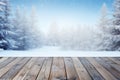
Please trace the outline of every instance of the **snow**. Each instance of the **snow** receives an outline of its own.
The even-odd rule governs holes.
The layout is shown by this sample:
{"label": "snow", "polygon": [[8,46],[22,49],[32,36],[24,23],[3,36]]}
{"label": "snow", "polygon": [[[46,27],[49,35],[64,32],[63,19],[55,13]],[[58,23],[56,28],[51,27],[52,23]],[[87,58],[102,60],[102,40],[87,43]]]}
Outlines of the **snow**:
{"label": "snow", "polygon": [[[0,1],[0,5],[7,5],[5,3],[1,2]],[[4,11],[3,10],[0,6],[0,11]]]}
{"label": "snow", "polygon": [[3,11],[2,7],[1,9],[0,7],[0,11]]}
{"label": "snow", "polygon": [[119,57],[120,56],[120,52],[116,51],[111,52],[103,51],[100,52],[96,51],[81,51],[67,50],[63,50],[59,47],[50,47],[52,46],[48,47],[50,46],[46,46],[38,49],[36,49],[25,51],[19,51],[7,50],[9,51],[0,50],[0,56],[3,57]]}
{"label": "snow", "polygon": [[1,2],[0,1],[0,5],[7,5],[5,3]]}

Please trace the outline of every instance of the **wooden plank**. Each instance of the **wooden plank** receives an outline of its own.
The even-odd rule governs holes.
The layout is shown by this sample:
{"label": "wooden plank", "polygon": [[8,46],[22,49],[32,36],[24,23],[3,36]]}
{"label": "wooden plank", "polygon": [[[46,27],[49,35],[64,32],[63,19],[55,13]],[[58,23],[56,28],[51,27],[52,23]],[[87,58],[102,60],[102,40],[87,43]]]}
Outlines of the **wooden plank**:
{"label": "wooden plank", "polygon": [[81,80],[92,80],[90,76],[82,64],[79,60],[78,58],[72,58],[74,65],[80,79]]}
{"label": "wooden plank", "polygon": [[120,79],[120,73],[117,69],[117,68],[120,69],[120,66],[118,66],[112,62],[112,61],[107,58],[98,58],[100,59],[100,63],[104,68],[105,66],[106,71],[107,70],[114,76],[118,79]]}
{"label": "wooden plank", "polygon": [[1,77],[9,70],[23,58],[18,58],[16,59],[10,63],[6,66],[0,69],[0,77]]}
{"label": "wooden plank", "polygon": [[15,76],[21,69],[29,60],[31,58],[25,58],[23,59],[12,67],[6,74],[1,77],[1,79],[6,80],[12,80]]}
{"label": "wooden plank", "polygon": [[83,58],[79,58],[81,62],[89,73],[92,79],[93,80],[105,80],[101,75],[95,68],[87,59]]}
{"label": "wooden plank", "polygon": [[120,80],[120,74],[119,60],[115,58],[45,58],[25,58],[2,58],[1,57],[0,62],[1,60],[0,65],[4,64],[3,65],[0,70],[0,79],[5,80],[80,80],[78,79],[83,80]]}
{"label": "wooden plank", "polygon": [[114,57],[114,59],[118,60],[119,61],[120,61],[120,57]]}
{"label": "wooden plank", "polygon": [[34,65],[31,69],[26,75],[23,80],[35,80],[36,79],[39,72],[40,71],[45,59],[46,58],[38,58],[38,59],[35,63]]}
{"label": "wooden plank", "polygon": [[103,60],[115,70],[119,72],[117,73],[120,73],[120,64],[118,64],[108,58],[102,58]]}
{"label": "wooden plank", "polygon": [[71,58],[64,58],[65,65],[66,69],[67,77],[68,80],[80,80],[77,73],[76,72],[73,62]]}
{"label": "wooden plank", "polygon": [[40,72],[36,80],[48,80],[49,78],[50,73],[52,64],[52,58],[47,58],[44,63]]}
{"label": "wooden plank", "polygon": [[34,65],[36,60],[38,59],[36,58],[32,58],[20,71],[13,79],[14,80],[23,80],[26,75],[30,70],[33,65]]}
{"label": "wooden plank", "polygon": [[53,58],[52,70],[51,71],[49,80],[66,80],[66,76],[65,69],[64,62],[63,58],[58,57],[54,57],[56,58]]}
{"label": "wooden plank", "polygon": [[116,59],[118,58],[110,58],[110,57],[108,58],[117,64],[119,64],[120,66],[120,61],[118,60]]}
{"label": "wooden plank", "polygon": [[[106,80],[118,80],[109,72],[101,65],[94,59],[92,58],[87,58],[90,62],[93,66],[94,64],[94,66],[98,71],[105,79]],[[104,63],[103,61],[102,63]]]}
{"label": "wooden plank", "polygon": [[6,60],[7,58],[8,60],[8,57],[4,57],[0,59],[0,63]]}
{"label": "wooden plank", "polygon": [[11,62],[17,58],[9,58],[0,63],[0,69],[7,65]]}
{"label": "wooden plank", "polygon": [[107,70],[114,76],[119,80],[120,78],[118,74],[116,72],[115,68],[114,68],[107,63],[103,60],[100,58],[95,58],[97,61],[99,63]]}

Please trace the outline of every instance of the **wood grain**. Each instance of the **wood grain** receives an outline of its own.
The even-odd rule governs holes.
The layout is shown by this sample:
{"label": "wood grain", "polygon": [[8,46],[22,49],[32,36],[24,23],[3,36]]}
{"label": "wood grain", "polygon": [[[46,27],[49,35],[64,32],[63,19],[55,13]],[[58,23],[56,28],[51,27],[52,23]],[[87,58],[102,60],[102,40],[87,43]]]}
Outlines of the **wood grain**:
{"label": "wood grain", "polygon": [[64,62],[63,58],[58,57],[60,58],[55,57],[57,58],[53,58],[52,70],[51,71],[49,80],[66,80],[66,76],[65,69]]}
{"label": "wood grain", "polygon": [[31,58],[29,57],[27,58],[23,57],[19,58],[5,57],[7,58],[3,57],[0,60],[0,80],[120,80],[120,58],[110,57],[97,57],[93,58],[85,57],[65,57],[35,57]]}

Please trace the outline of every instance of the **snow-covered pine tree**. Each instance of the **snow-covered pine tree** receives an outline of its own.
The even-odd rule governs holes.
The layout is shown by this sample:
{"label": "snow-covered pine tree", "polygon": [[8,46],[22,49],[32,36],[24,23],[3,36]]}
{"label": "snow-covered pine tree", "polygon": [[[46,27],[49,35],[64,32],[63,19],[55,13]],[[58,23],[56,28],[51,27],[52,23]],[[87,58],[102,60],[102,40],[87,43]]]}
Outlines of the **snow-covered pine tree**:
{"label": "snow-covered pine tree", "polygon": [[3,11],[2,5],[3,6],[6,4],[1,1],[3,0],[0,0],[0,11]]}
{"label": "snow-covered pine tree", "polygon": [[112,36],[112,41],[111,44],[112,42],[111,46],[111,50],[120,50],[120,0],[115,0],[114,4],[114,8],[113,21],[113,28],[111,32]]}
{"label": "snow-covered pine tree", "polygon": [[27,32],[28,30],[27,35],[27,45],[29,49],[33,48],[37,48],[42,46],[43,42],[43,39],[42,32],[41,32],[39,27],[41,26],[38,26],[38,16],[37,11],[35,6],[32,6],[31,12],[28,19],[30,19],[28,21],[28,23]]}
{"label": "snow-covered pine tree", "polygon": [[17,35],[14,37],[16,37],[15,41],[16,39],[16,43],[15,45],[17,50],[25,50],[34,48],[39,47],[42,45],[42,34],[39,29],[38,27],[39,27],[37,23],[37,20],[38,16],[37,18],[37,13],[34,7],[33,6],[30,14],[26,13],[25,15],[24,10],[20,10],[22,9],[18,7],[16,10],[15,15],[13,22],[14,26],[14,30]]}
{"label": "snow-covered pine tree", "polygon": [[110,37],[111,37],[110,32],[110,25],[111,27],[110,23],[110,19],[108,17],[108,10],[106,5],[105,2],[102,6],[101,10],[101,14],[98,26],[97,28],[98,30],[96,33],[96,39],[95,37],[96,41],[95,40],[96,44],[95,44],[97,47],[96,51],[97,50],[110,50],[110,46],[109,48],[111,40]]}
{"label": "snow-covered pine tree", "polygon": [[74,30],[70,28],[68,29],[69,28],[65,28],[63,27],[60,31],[60,36],[59,38],[60,42],[60,46],[61,45],[63,49],[70,49],[74,46],[71,46],[75,43],[73,43],[73,39],[75,39],[73,34],[75,30]]}
{"label": "snow-covered pine tree", "polygon": [[50,26],[48,33],[48,42],[47,40],[48,44],[48,45],[53,46],[57,46],[59,43],[59,31],[58,26],[56,22],[53,22]]}
{"label": "snow-covered pine tree", "polygon": [[102,32],[105,33],[106,33],[108,29],[107,30],[108,23],[109,25],[108,20],[109,22],[108,15],[108,10],[106,5],[105,2],[102,6],[101,10],[101,14],[99,26]]}
{"label": "snow-covered pine tree", "polygon": [[16,34],[14,37],[16,38],[14,38],[16,42],[15,45],[14,49],[21,50],[26,50],[27,48],[27,44],[26,40],[27,36],[27,33],[28,29],[27,31],[28,24],[28,20],[26,16],[28,14],[23,13],[23,10],[20,9],[20,7],[17,7],[16,11],[14,15],[13,23],[14,27],[14,30]]}
{"label": "snow-covered pine tree", "polygon": [[11,27],[10,16],[10,7],[9,0],[0,0],[1,5],[0,6],[1,9],[0,14],[0,48],[2,48],[6,50],[6,49],[10,49],[12,45],[13,44],[9,41],[12,41],[11,36],[13,33],[11,30],[12,26]]}
{"label": "snow-covered pine tree", "polygon": [[114,25],[119,28],[120,28],[120,0],[115,0],[114,5],[114,16],[113,14],[114,18]]}
{"label": "snow-covered pine tree", "polygon": [[[0,48],[7,49],[7,41],[5,40],[4,31],[4,10],[3,12],[4,5],[2,4],[0,4]],[[2,0],[0,0],[0,3],[3,3]],[[5,4],[5,3],[4,2],[4,4]]]}

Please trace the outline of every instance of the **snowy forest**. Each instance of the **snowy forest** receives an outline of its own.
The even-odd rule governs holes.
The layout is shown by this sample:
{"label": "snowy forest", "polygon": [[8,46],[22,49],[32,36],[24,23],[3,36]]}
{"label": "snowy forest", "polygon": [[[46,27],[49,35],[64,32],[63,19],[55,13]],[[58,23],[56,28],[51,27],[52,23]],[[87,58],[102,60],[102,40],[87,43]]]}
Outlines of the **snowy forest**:
{"label": "snowy forest", "polygon": [[105,3],[101,6],[100,13],[101,15],[98,22],[96,25],[90,26],[86,24],[87,25],[79,25],[75,27],[57,27],[60,26],[57,22],[53,22],[50,26],[49,24],[49,28],[46,33],[38,28],[42,27],[39,25],[38,24],[38,18],[39,14],[35,6],[32,6],[28,13],[27,11],[26,13],[26,9],[19,6],[15,8],[14,12],[11,7],[12,4],[10,0],[0,0],[0,48],[6,50],[28,50],[37,48],[41,48],[44,46],[58,46],[65,50],[71,50],[90,51],[119,51],[120,49],[120,0],[114,0],[113,6],[112,6],[114,10],[113,11],[112,13],[109,13],[109,10],[106,4]]}

